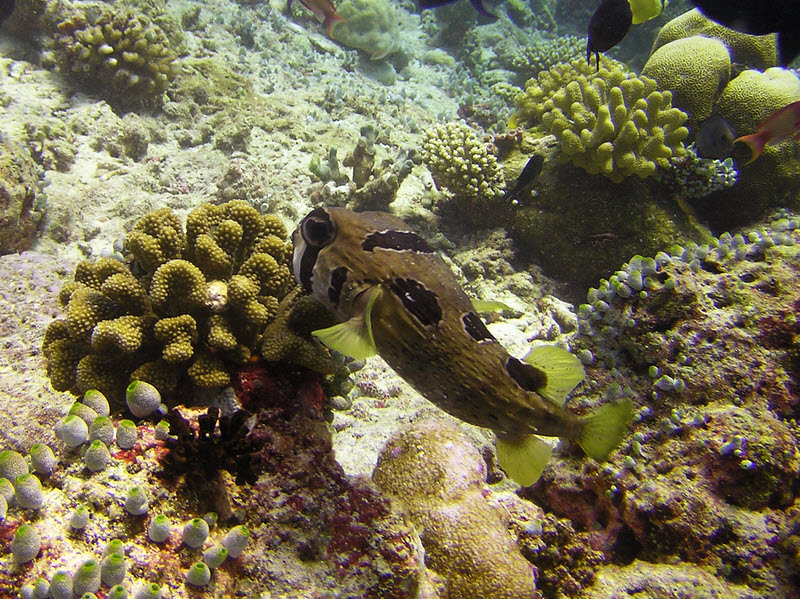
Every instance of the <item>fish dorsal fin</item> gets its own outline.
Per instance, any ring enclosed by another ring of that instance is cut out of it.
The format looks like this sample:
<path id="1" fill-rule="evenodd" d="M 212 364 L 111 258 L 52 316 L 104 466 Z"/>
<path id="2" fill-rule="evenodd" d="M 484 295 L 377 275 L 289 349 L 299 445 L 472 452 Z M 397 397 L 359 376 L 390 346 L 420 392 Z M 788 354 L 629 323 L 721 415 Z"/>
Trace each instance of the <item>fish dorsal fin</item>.
<path id="1" fill-rule="evenodd" d="M 371 313 L 375 302 L 381 293 L 380 287 L 376 287 L 372 292 L 363 312 L 342 323 L 323 329 L 312 331 L 312 335 L 316 337 L 330 349 L 341 353 L 356 360 L 361 360 L 376 355 L 377 351 L 372 331 Z"/>
<path id="2" fill-rule="evenodd" d="M 474 310 L 479 313 L 491 313 L 503 311 L 512 309 L 508 305 L 500 301 L 471 299 L 471 303 Z"/>
<path id="3" fill-rule="evenodd" d="M 542 345 L 531 349 L 524 359 L 525 363 L 545 373 L 546 377 L 546 385 L 536 391 L 541 395 L 559 406 L 563 406 L 569 393 L 584 380 L 585 374 L 583 366 L 579 359 L 565 349 L 556 346 Z"/>
<path id="4" fill-rule="evenodd" d="M 550 445 L 535 435 L 529 435 L 520 439 L 508 438 L 498 435 L 496 446 L 496 452 L 499 465 L 511 479 L 522 486 L 529 486 L 536 482 L 541 475 L 549 460 L 552 450 Z"/>

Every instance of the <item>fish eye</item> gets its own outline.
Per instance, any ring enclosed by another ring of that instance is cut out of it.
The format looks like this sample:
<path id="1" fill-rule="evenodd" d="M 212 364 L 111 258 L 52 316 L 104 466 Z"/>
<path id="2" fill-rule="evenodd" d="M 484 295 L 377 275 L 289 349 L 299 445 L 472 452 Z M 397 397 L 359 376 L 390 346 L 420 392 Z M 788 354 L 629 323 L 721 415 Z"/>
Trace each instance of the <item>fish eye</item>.
<path id="1" fill-rule="evenodd" d="M 335 228 L 332 222 L 328 219 L 311 216 L 303 223 L 301 231 L 303 239 L 311 246 L 323 247 L 332 242 L 335 236 Z"/>

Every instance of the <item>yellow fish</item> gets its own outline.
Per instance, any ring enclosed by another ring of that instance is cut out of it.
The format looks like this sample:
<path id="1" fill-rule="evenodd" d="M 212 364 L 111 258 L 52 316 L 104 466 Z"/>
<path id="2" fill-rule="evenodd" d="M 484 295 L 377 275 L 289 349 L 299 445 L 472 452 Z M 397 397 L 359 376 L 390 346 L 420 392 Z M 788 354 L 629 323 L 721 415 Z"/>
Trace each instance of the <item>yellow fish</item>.
<path id="1" fill-rule="evenodd" d="M 422 396 L 457 418 L 496 432 L 499 465 L 521 486 L 535 483 L 549 459 L 551 447 L 536 435 L 560 437 L 576 441 L 593 459 L 604 461 L 622 439 L 633 408 L 630 398 L 607 404 L 584 419 L 562 409 L 567 396 L 585 377 L 580 361 L 565 350 L 550 346 L 535 347 L 523 361 L 509 355 L 491 334 L 477 313 L 487 306 L 474 306 L 443 259 L 403 222 L 387 213 L 373 212 L 356 213 L 342 208 L 316 208 L 303 219 L 294 233 L 293 273 L 298 283 L 335 314 L 342 323 L 313 333 L 328 347 L 360 360 L 377 353 Z"/>

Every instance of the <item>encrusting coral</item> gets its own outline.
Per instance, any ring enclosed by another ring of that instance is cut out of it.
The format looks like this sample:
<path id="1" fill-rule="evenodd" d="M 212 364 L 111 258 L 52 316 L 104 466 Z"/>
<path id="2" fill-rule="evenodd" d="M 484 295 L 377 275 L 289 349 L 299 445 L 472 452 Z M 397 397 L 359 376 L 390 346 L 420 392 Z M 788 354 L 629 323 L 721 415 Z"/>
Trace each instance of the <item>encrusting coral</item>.
<path id="1" fill-rule="evenodd" d="M 631 174 L 643 178 L 653 175 L 658 167 L 667 166 L 667 159 L 684 154 L 683 140 L 688 136 L 688 129 L 683 126 L 687 115 L 671 105 L 672 94 L 668 91 L 658 91 L 655 80 L 628 72 L 622 63 L 603 58 L 598 71 L 581 60 L 557 66 L 528 81 L 525 92 L 517 98 L 519 111 L 511 122 L 528 128 L 537 127 L 542 133 L 555 135 L 561 146 L 560 159 L 572 162 L 592 174 L 603 174 L 618 183 Z"/>
<path id="2" fill-rule="evenodd" d="M 291 277 L 288 267 L 290 249 L 283 224 L 276 216 L 262 216 L 244 200 L 218 205 L 202 205 L 188 215 L 185 234 L 177 216 L 166 208 L 151 212 L 140 220 L 125 240 L 134 262 L 130 267 L 110 257 L 78 264 L 73 282 L 65 285 L 59 296 L 67 317 L 53 322 L 48 328 L 42 345 L 52 386 L 57 390 L 79 393 L 96 388 L 119 402 L 132 379 L 149 382 L 163 393 L 173 390 L 186 374 L 197 387 L 221 387 L 229 384 L 228 363 L 240 364 L 248 360 L 263 329 L 277 313 L 279 301 L 290 287 Z"/>
<path id="3" fill-rule="evenodd" d="M 447 596 L 452 598 L 491 597 L 498 599 L 531 598 L 536 596 L 534 569 L 517 548 L 502 516 L 503 510 L 492 505 L 484 495 L 486 465 L 479 452 L 462 432 L 441 420 L 428 420 L 415 423 L 392 437 L 380 453 L 372 479 L 382 491 L 399 499 L 407 509 L 420 535 L 425 550 L 427 566 L 446 580 Z"/>

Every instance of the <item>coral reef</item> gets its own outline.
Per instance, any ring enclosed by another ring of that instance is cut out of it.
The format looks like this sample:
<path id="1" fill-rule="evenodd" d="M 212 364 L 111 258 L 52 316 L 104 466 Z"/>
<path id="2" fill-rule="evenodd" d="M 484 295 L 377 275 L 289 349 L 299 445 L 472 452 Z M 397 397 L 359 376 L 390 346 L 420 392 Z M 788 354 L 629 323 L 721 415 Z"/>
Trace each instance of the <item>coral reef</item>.
<path id="1" fill-rule="evenodd" d="M 43 222 L 45 206 L 44 201 L 45 196 L 41 192 L 41 178 L 38 167 L 31 158 L 30 152 L 0 134 L 0 254 L 19 252 L 29 249 L 37 237 L 39 229 Z"/>
<path id="2" fill-rule="evenodd" d="M 645 562 L 679 563 L 685 573 L 692 564 L 713 575 L 702 583 L 705 588 L 724 585 L 735 596 L 788 598 L 798 593 L 797 582 L 788 572 L 793 554 L 792 544 L 780 543 L 797 524 L 792 521 L 800 454 L 797 449 L 798 386 L 797 327 L 800 281 L 793 263 L 797 258 L 798 220 L 778 214 L 760 229 L 744 234 L 724 234 L 710 244 L 676 247 L 653 258 L 634 257 L 613 276 L 588 292 L 587 303 L 579 307 L 580 334 L 572 346 L 588 365 L 587 377 L 594 381 L 587 395 L 610 398 L 626 395 L 636 399 L 639 407 L 630 439 L 606 467 L 577 462 L 563 453 L 526 495 L 547 510 L 571 520 L 576 530 L 588 532 L 590 544 L 612 561 L 642 572 L 653 568 L 648 588 L 660 586 L 658 568 Z M 600 568 L 597 585 L 588 596 L 602 596 L 601 588 L 618 566 Z"/>
<path id="3" fill-rule="evenodd" d="M 536 589 L 534 571 L 516 547 L 504 521 L 502 506 L 491 505 L 483 494 L 487 467 L 480 454 L 465 435 L 456 428 L 440 420 L 422 420 L 404 429 L 389 440 L 380 455 L 372 478 L 382 491 L 399 499 L 408 511 L 411 519 L 420 533 L 426 556 L 426 564 L 446 581 L 446 597 L 461 597 L 534 598 Z"/>
<path id="4" fill-rule="evenodd" d="M 162 94 L 176 74 L 176 56 L 165 33 L 146 16 L 130 10 L 105 8 L 97 12 L 96 7 L 76 7 L 71 10 L 63 8 L 52 42 L 53 53 L 52 62 L 65 72 L 69 72 L 101 94 L 110 104 L 126 108 L 141 106 L 160 106 Z"/>
<path id="5" fill-rule="evenodd" d="M 185 234 L 178 218 L 167 208 L 149 213 L 137 223 L 124 241 L 135 262 L 130 268 L 110 257 L 77 265 L 74 282 L 63 287 L 60 298 L 68 317 L 53 322 L 48 328 L 42 345 L 54 389 L 78 393 L 95 388 L 119 402 L 130 380 L 142 380 L 153 384 L 163 393 L 174 390 L 187 374 L 193 384 L 203 387 L 221 387 L 230 383 L 227 366 L 248 360 L 263 329 L 277 314 L 279 300 L 284 296 L 292 279 L 287 266 L 290 253 L 284 226 L 276 216 L 262 216 L 245 201 L 233 201 L 217 206 L 203 204 L 188 215 Z"/>
<path id="6" fill-rule="evenodd" d="M 705 197 L 716 191 L 731 187 L 737 182 L 739 173 L 734 166 L 733 160 L 729 157 L 724 160 L 702 158 L 698 156 L 694 144 L 690 144 L 686 149 L 684 156 L 670 159 L 670 168 L 663 171 L 659 174 L 660 180 L 679 189 L 684 198 L 697 199 Z"/>
<path id="7" fill-rule="evenodd" d="M 667 159 L 684 154 L 683 140 L 689 135 L 685 126 L 686 114 L 671 105 L 671 93 L 657 91 L 657 82 L 647 77 L 639 77 L 626 71 L 621 63 L 604 58 L 597 72 L 582 59 L 558 66 L 539 74 L 538 79 L 527 82 L 525 93 L 518 97 L 519 110 L 514 122 L 556 136 L 561 146 L 560 159 L 574 163 L 592 174 L 603 174 L 618 183 L 631 174 L 643 178 L 653 175 L 658 167 L 667 166 Z"/>

